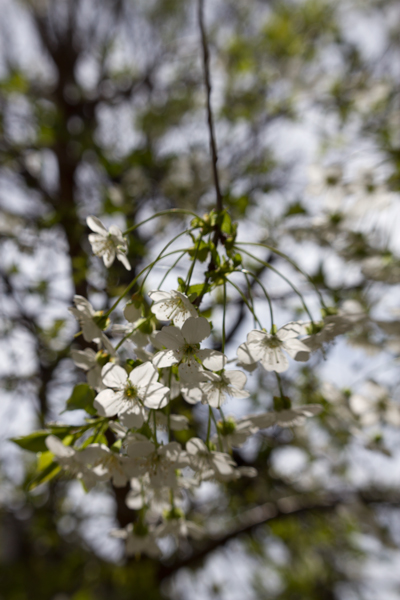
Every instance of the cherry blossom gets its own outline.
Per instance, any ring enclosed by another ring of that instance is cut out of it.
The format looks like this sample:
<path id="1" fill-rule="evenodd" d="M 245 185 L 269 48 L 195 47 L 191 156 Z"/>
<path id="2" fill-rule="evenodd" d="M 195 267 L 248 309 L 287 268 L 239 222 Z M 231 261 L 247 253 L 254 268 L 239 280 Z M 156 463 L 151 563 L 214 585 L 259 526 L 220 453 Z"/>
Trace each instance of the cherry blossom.
<path id="1" fill-rule="evenodd" d="M 299 352 L 310 353 L 310 349 L 302 342 L 295 338 L 306 332 L 303 323 L 290 322 L 273 334 L 258 330 L 252 330 L 247 337 L 247 341 L 239 346 L 237 353 L 240 362 L 244 364 L 251 364 L 259 361 L 266 370 L 280 372 L 287 370 L 289 363 L 283 351 L 284 350 L 294 359 Z"/>
<path id="2" fill-rule="evenodd" d="M 110 532 L 111 536 L 118 539 L 122 539 L 126 541 L 126 552 L 128 556 L 135 555 L 146 554 L 154 559 L 162 553 L 156 542 L 157 538 L 159 537 L 154 528 L 149 528 L 142 525 L 142 528 L 136 527 L 131 523 L 124 529 L 115 529 Z"/>
<path id="3" fill-rule="evenodd" d="M 101 375 L 102 366 L 98 359 L 98 355 L 92 348 L 87 348 L 84 350 L 71 350 L 71 356 L 76 366 L 86 371 L 87 371 L 87 378 L 88 384 L 98 391 L 104 390 L 104 386 Z"/>
<path id="4" fill-rule="evenodd" d="M 101 415 L 108 417 L 118 415 L 124 425 L 128 427 L 140 427 L 143 423 L 145 415 L 144 407 L 155 409 L 163 408 L 168 402 L 169 389 L 156 381 L 158 376 L 157 372 L 149 361 L 132 370 L 129 375 L 122 367 L 114 364 L 108 364 L 103 367 L 102 373 L 103 383 L 106 388 L 97 395 L 94 402 L 94 406 Z"/>
<path id="5" fill-rule="evenodd" d="M 247 379 L 246 375 L 242 371 L 236 370 L 226 371 L 220 374 L 206 372 L 205 375 L 208 381 L 199 382 L 198 387 L 185 387 L 181 390 L 188 403 L 194 404 L 200 401 L 204 404 L 208 404 L 215 408 L 219 408 L 226 400 L 227 395 L 239 398 L 244 398 L 250 396 L 249 392 L 243 389 Z"/>
<path id="6" fill-rule="evenodd" d="M 186 448 L 190 461 L 190 465 L 203 480 L 212 479 L 214 478 L 221 481 L 228 481 L 233 478 L 236 464 L 228 454 L 221 452 L 213 451 L 209 451 L 203 440 L 199 438 L 192 438 L 186 443 Z"/>
<path id="7" fill-rule="evenodd" d="M 148 295 L 153 301 L 151 308 L 151 310 L 160 321 L 172 320 L 175 326 L 181 327 L 189 317 L 195 318 L 198 317 L 197 311 L 186 295 L 178 291 L 172 290 L 171 292 L 157 291 L 151 291 Z"/>
<path id="8" fill-rule="evenodd" d="M 114 355 L 115 353 L 113 346 L 102 330 L 107 327 L 107 320 L 103 315 L 102 311 L 96 312 L 93 307 L 87 299 L 79 295 L 75 295 L 74 298 L 75 307 L 69 307 L 68 309 L 78 321 L 81 328 L 84 339 L 88 342 L 94 342 L 105 347 L 108 353 Z"/>
<path id="9" fill-rule="evenodd" d="M 128 247 L 127 241 L 123 236 L 121 231 L 116 225 L 111 225 L 108 231 L 101 221 L 97 217 L 89 216 L 86 220 L 88 227 L 95 233 L 89 234 L 88 238 L 94 254 L 103 258 L 104 265 L 108 268 L 111 266 L 116 258 L 124 265 L 127 270 L 132 270 L 126 255 Z"/>
<path id="10" fill-rule="evenodd" d="M 178 370 L 181 381 L 194 382 L 198 382 L 204 380 L 205 376 L 200 365 L 215 372 L 223 369 L 227 359 L 224 354 L 215 350 L 207 349 L 200 349 L 200 342 L 207 338 L 211 332 L 211 328 L 209 322 L 203 317 L 195 318 L 191 317 L 186 320 L 181 329 L 174 326 L 163 327 L 161 331 L 156 335 L 155 340 L 157 345 L 167 349 L 158 351 L 152 360 L 154 367 L 161 368 L 169 367 L 175 364 L 179 364 Z"/>
<path id="11" fill-rule="evenodd" d="M 246 419 L 248 420 L 260 429 L 268 428 L 274 425 L 278 425 L 282 427 L 287 427 L 301 425 L 305 422 L 305 417 L 311 417 L 321 413 L 322 407 L 317 404 L 309 404 L 279 411 L 274 411 L 252 415 L 247 416 Z"/>

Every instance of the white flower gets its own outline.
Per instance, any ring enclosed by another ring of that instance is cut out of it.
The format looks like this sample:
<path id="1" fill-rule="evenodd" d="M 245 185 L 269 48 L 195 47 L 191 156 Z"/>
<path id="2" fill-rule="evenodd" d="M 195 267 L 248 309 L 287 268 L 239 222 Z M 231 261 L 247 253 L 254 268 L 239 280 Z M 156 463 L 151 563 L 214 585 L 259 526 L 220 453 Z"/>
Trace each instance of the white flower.
<path id="1" fill-rule="evenodd" d="M 116 258 L 124 265 L 127 270 L 132 270 L 126 255 L 127 251 L 127 241 L 123 236 L 121 231 L 116 225 L 111 225 L 108 231 L 99 219 L 93 216 L 89 216 L 86 220 L 88 227 L 96 233 L 89 234 L 88 239 L 91 244 L 93 252 L 96 256 L 103 257 L 104 264 L 108 269 Z"/>
<path id="2" fill-rule="evenodd" d="M 97 483 L 97 477 L 88 469 L 86 467 L 81 459 L 81 452 L 75 450 L 69 446 L 65 446 L 60 439 L 53 435 L 49 435 L 45 441 L 47 448 L 54 454 L 55 460 L 59 463 L 61 467 L 65 469 L 72 475 L 83 481 L 86 489 L 90 489 Z"/>
<path id="3" fill-rule="evenodd" d="M 113 530 L 110 532 L 110 536 L 120 539 L 126 540 L 126 551 L 128 556 L 135 555 L 146 554 L 154 559 L 159 556 L 161 552 L 156 542 L 158 536 L 152 528 L 143 527 L 143 531 L 139 531 L 139 528 L 134 529 L 133 523 L 129 523 L 126 528 Z"/>
<path id="4" fill-rule="evenodd" d="M 298 361 L 304 361 L 308 359 L 310 351 L 314 351 L 319 349 L 326 343 L 333 341 L 336 337 L 352 330 L 357 324 L 367 320 L 369 318 L 362 306 L 356 301 L 349 300 L 344 302 L 337 315 L 332 315 L 325 317 L 322 330 L 318 333 L 309 335 L 302 339 L 302 343 L 308 347 L 308 351 L 305 355 L 302 350 L 294 357 Z"/>
<path id="5" fill-rule="evenodd" d="M 250 436 L 254 435 L 260 429 L 253 422 L 246 417 L 236 421 L 233 417 L 229 417 L 223 422 L 219 421 L 218 426 L 219 435 L 214 435 L 211 441 L 216 445 L 221 441 L 224 452 L 229 452 L 233 448 L 238 448 L 242 446 Z"/>
<path id="6" fill-rule="evenodd" d="M 142 436 L 135 435 L 129 437 L 126 443 L 128 457 L 129 456 L 135 459 L 137 467 L 137 474 L 134 476 L 143 476 L 148 474 L 151 486 L 157 488 L 167 487 L 174 488 L 178 487 L 178 480 L 177 469 L 185 467 L 189 465 L 189 459 L 186 453 L 182 449 L 179 443 L 173 442 L 156 448 L 154 444 Z"/>
<path id="7" fill-rule="evenodd" d="M 221 452 L 209 451 L 202 439 L 198 438 L 192 438 L 186 443 L 186 448 L 190 461 L 190 466 L 195 470 L 202 480 L 211 479 L 215 478 L 220 481 L 228 481 L 236 477 L 235 472 L 236 464 L 228 454 Z"/>
<path id="8" fill-rule="evenodd" d="M 134 472 L 135 464 L 133 460 L 127 456 L 123 456 L 111 450 L 104 444 L 91 444 L 79 452 L 79 461 L 92 471 L 98 481 L 106 481 L 112 479 L 115 487 L 124 487 L 132 476 Z"/>
<path id="9" fill-rule="evenodd" d="M 258 330 L 253 330 L 248 334 L 246 343 L 241 344 L 237 351 L 237 355 L 241 363 L 246 364 L 251 364 L 260 361 L 263 367 L 268 371 L 284 372 L 288 367 L 288 361 L 283 351 L 284 350 L 294 359 L 298 352 L 310 353 L 310 349 L 304 344 L 296 338 L 300 335 L 304 333 L 304 325 L 300 323 L 292 322 L 278 330 L 276 334 L 270 334 L 266 332 Z"/>
<path id="10" fill-rule="evenodd" d="M 364 259 L 362 262 L 362 273 L 368 278 L 378 281 L 383 281 L 389 284 L 398 284 L 400 281 L 400 262 L 397 258 L 390 256 L 381 256 L 377 255 Z"/>
<path id="11" fill-rule="evenodd" d="M 104 385 L 102 381 L 101 374 L 102 367 L 97 358 L 97 354 L 92 348 L 87 348 L 84 350 L 71 350 L 71 356 L 76 366 L 86 371 L 87 371 L 87 378 L 88 384 L 98 391 L 104 390 Z"/>
<path id="12" fill-rule="evenodd" d="M 310 404 L 279 411 L 274 411 L 253 415 L 249 415 L 245 418 L 260 429 L 264 429 L 278 424 L 281 427 L 287 427 L 301 425 L 304 423 L 305 417 L 311 417 L 319 414 L 322 410 L 321 405 L 315 404 Z"/>
<path id="13" fill-rule="evenodd" d="M 323 197 L 324 200 L 330 209 L 337 210 L 340 206 L 344 196 L 343 177 L 342 168 L 338 165 L 331 165 L 326 167 L 322 167 L 319 165 L 311 165 L 309 168 L 309 184 L 306 191 L 313 196 Z"/>
<path id="14" fill-rule="evenodd" d="M 171 292 L 157 291 L 152 291 L 148 294 L 153 301 L 153 305 L 151 306 L 151 310 L 159 320 L 163 321 L 168 320 L 172 320 L 176 326 L 181 327 L 188 318 L 192 317 L 194 318 L 198 317 L 197 311 L 186 295 L 178 291 L 172 290 Z"/>
<path id="15" fill-rule="evenodd" d="M 102 344 L 110 354 L 114 355 L 115 353 L 113 346 L 104 333 L 103 330 L 107 325 L 107 320 L 103 315 L 102 311 L 96 312 L 88 300 L 82 296 L 76 294 L 74 297 L 75 308 L 70 306 L 68 309 L 78 321 L 81 328 L 84 339 L 89 342 L 93 341 L 98 344 Z"/>
<path id="16" fill-rule="evenodd" d="M 164 537 L 168 535 L 173 535 L 176 539 L 180 537 L 192 537 L 199 540 L 204 534 L 203 529 L 195 523 L 186 520 L 184 516 L 181 516 L 176 518 L 167 518 L 164 523 L 158 526 L 156 531 L 158 537 Z"/>
<path id="17" fill-rule="evenodd" d="M 198 388 L 194 387 L 182 387 L 182 393 L 184 397 L 189 403 L 193 404 L 200 401 L 204 404 L 208 404 L 213 407 L 218 408 L 225 402 L 227 395 L 239 398 L 244 398 L 250 395 L 247 391 L 243 389 L 246 383 L 247 379 L 246 375 L 242 371 L 237 370 L 225 371 L 219 375 L 215 373 L 206 372 L 207 381 L 198 383 Z"/>
<path id="18" fill-rule="evenodd" d="M 169 421 L 169 428 L 173 431 L 178 431 L 187 430 L 189 426 L 189 422 L 188 418 L 183 415 L 174 414 L 170 414 L 169 417 L 161 412 L 156 412 L 156 421 L 157 427 L 160 427 L 160 429 L 167 430 Z"/>
<path id="19" fill-rule="evenodd" d="M 354 394 L 350 396 L 349 401 L 350 408 L 359 419 L 361 424 L 366 427 L 378 424 L 381 420 L 392 426 L 400 427 L 400 409 L 399 405 L 388 397 L 388 390 L 384 387 L 369 380 L 365 386 L 365 394 Z"/>
<path id="20" fill-rule="evenodd" d="M 163 346 L 168 349 L 159 351 L 154 357 L 152 362 L 158 368 L 170 367 L 175 364 L 179 364 L 178 370 L 181 381 L 196 382 L 204 380 L 204 374 L 199 363 L 196 359 L 200 361 L 204 367 L 213 371 L 218 371 L 224 368 L 227 359 L 223 353 L 214 350 L 206 349 L 200 349 L 200 342 L 209 336 L 211 332 L 210 323 L 203 317 L 191 317 L 186 320 L 181 329 L 174 326 L 163 327 L 161 331 L 155 336 L 155 341 L 159 346 Z"/>
<path id="21" fill-rule="evenodd" d="M 143 408 L 160 409 L 167 405 L 169 389 L 156 381 L 158 374 L 151 363 L 147 362 L 132 370 L 129 376 L 123 367 L 113 364 L 108 364 L 104 366 L 102 371 L 103 383 L 108 389 L 102 391 L 95 397 L 94 406 L 101 415 L 109 417 L 118 415 L 124 425 L 128 427 L 139 427 L 143 424 L 145 412 Z"/>
<path id="22" fill-rule="evenodd" d="M 166 487 L 154 488 L 151 484 L 150 478 L 147 472 L 142 478 L 132 478 L 130 481 L 131 488 L 126 497 L 126 505 L 133 510 L 139 510 L 145 505 L 148 511 L 146 515 L 146 520 L 150 520 L 162 514 L 166 510 L 170 508 L 171 492 L 170 488 Z M 183 497 L 179 490 L 175 490 L 174 497 L 174 501 L 175 505 L 181 505 L 183 501 Z"/>

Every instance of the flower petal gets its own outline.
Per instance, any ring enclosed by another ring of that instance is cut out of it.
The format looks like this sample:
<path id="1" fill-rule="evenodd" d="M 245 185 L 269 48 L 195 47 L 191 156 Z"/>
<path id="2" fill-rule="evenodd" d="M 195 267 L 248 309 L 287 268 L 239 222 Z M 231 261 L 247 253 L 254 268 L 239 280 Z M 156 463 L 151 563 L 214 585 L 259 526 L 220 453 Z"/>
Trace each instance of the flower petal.
<path id="1" fill-rule="evenodd" d="M 203 317 L 189 317 L 182 326 L 182 334 L 185 340 L 189 344 L 195 344 L 199 343 L 205 339 L 209 336 L 211 332 L 211 328 L 209 323 L 207 319 Z"/>
<path id="2" fill-rule="evenodd" d="M 207 349 L 204 349 L 197 351 L 196 356 L 201 360 L 203 365 L 208 369 L 212 371 L 218 371 L 223 369 L 227 361 L 227 357 L 221 352 L 215 350 Z"/>
<path id="3" fill-rule="evenodd" d="M 225 380 L 229 381 L 229 383 L 239 389 L 242 389 L 245 385 L 247 381 L 247 377 L 246 376 L 242 371 L 238 370 L 230 370 L 224 372 L 223 377 Z"/>
<path id="4" fill-rule="evenodd" d="M 109 388 L 118 389 L 123 389 L 127 382 L 128 375 L 126 371 L 121 367 L 112 363 L 107 363 L 102 370 L 102 376 L 104 385 Z"/>
<path id="5" fill-rule="evenodd" d="M 145 406 L 150 409 L 160 409 L 164 407 L 168 404 L 169 400 L 169 388 L 166 387 L 159 383 L 150 384 L 150 385 L 147 389 L 145 394 L 142 399 Z"/>
<path id="6" fill-rule="evenodd" d="M 286 340 L 294 338 L 300 335 L 304 335 L 307 333 L 306 328 L 306 324 L 299 322 L 289 322 L 277 331 L 277 336 L 281 341 Z"/>
<path id="7" fill-rule="evenodd" d="M 102 391 L 95 397 L 93 405 L 101 416 L 107 416 L 107 417 L 116 415 L 123 404 L 123 394 L 120 392 L 115 392 L 110 389 L 106 389 Z"/>
<path id="8" fill-rule="evenodd" d="M 133 369 L 129 375 L 129 379 L 131 383 L 139 388 L 144 388 L 148 386 L 152 382 L 157 382 L 158 374 L 155 368 L 151 362 L 148 361 Z"/>
<path id="9" fill-rule="evenodd" d="M 178 368 L 179 377 L 181 382 L 184 383 L 195 384 L 202 381 L 206 380 L 205 374 L 202 368 L 198 363 L 193 360 L 185 363 L 181 363 Z"/>
<path id="10" fill-rule="evenodd" d="M 164 346 L 168 349 L 173 350 L 177 350 L 185 344 L 185 340 L 180 329 L 174 326 L 167 326 L 162 328 L 160 332 L 155 336 L 155 341 L 158 346 Z"/>
<path id="11" fill-rule="evenodd" d="M 122 263 L 125 268 L 129 271 L 131 270 L 131 266 L 125 253 L 120 250 L 117 249 L 116 254 L 117 259 Z"/>
<path id="12" fill-rule="evenodd" d="M 88 216 L 86 220 L 86 222 L 89 228 L 93 231 L 103 236 L 107 236 L 108 235 L 108 231 L 103 224 L 97 217 L 93 216 Z"/>
<path id="13" fill-rule="evenodd" d="M 264 368 L 268 371 L 274 371 L 279 373 L 287 370 L 289 365 L 288 360 L 280 348 L 276 348 L 266 349 L 264 356 L 260 362 Z"/>
<path id="14" fill-rule="evenodd" d="M 310 350 L 304 343 L 297 339 L 287 339 L 287 341 L 284 341 L 283 346 L 286 352 L 294 359 L 299 352 L 306 353 L 310 354 Z"/>
<path id="15" fill-rule="evenodd" d="M 175 354 L 175 350 L 161 350 L 155 354 L 152 360 L 153 365 L 157 368 L 163 368 L 171 366 L 179 361 Z"/>

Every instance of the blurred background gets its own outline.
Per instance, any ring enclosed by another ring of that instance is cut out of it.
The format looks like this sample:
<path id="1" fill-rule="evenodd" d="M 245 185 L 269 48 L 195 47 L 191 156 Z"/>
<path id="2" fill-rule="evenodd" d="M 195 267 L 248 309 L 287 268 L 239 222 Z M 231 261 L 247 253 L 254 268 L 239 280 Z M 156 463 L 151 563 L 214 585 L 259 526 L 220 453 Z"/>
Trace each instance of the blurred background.
<path id="1" fill-rule="evenodd" d="M 266 429 L 234 455 L 239 464 L 257 467 L 258 477 L 225 484 L 206 483 L 191 501 L 190 510 L 221 536 L 175 547 L 165 543 L 163 560 L 125 556 L 121 541 L 108 537 L 109 529 L 129 523 L 135 515 L 124 503 L 127 491 L 98 486 L 86 496 L 78 482 L 59 477 L 30 491 L 36 457 L 9 441 L 56 421 L 82 423 L 83 411 L 60 415 L 75 383 L 83 379 L 70 360 L 70 348 L 86 347 L 68 310 L 75 293 L 87 297 L 101 310 L 185 223 L 165 216 L 134 232 L 129 241 L 130 274 L 117 262 L 109 272 L 91 252 L 85 219 L 90 214 L 126 229 L 159 210 L 182 207 L 202 214 L 215 206 L 209 151 L 197 5 L 191 0 L 0 0 L 0 154 L 0 354 L 1 397 L 0 410 L 0 600 L 122 600 L 135 599 L 214 600 L 363 600 L 400 597 L 400 445 L 399 441 L 400 265 L 400 9 L 392 0 L 210 0 L 204 4 L 211 59 L 212 96 L 224 205 L 239 224 L 239 239 L 271 243 L 300 263 L 329 302 L 345 315 L 354 315 L 352 332 L 285 372 L 284 385 L 294 404 L 321 403 L 322 414 L 299 427 Z M 286 283 L 250 260 L 274 300 L 278 327 L 292 318 L 307 318 L 298 297 Z M 268 372 L 250 376 L 251 399 L 227 405 L 228 414 L 241 415 L 273 406 L 274 384 Z M 233 294 L 228 333 L 230 356 L 251 327 L 241 297 Z M 256 255 L 271 261 L 301 289 L 316 319 L 320 318 L 317 295 L 290 265 L 259 251 Z M 198 433 L 204 424 L 204 407 L 193 408 L 181 401 L 181 409 L 190 419 L 189 437 Z M 146 289 L 155 286 L 166 271 L 153 272 Z M 165 284 L 169 291 L 182 273 L 176 268 Z M 255 303 L 264 311 L 262 300 L 254 289 Z M 222 298 L 214 298 L 217 319 Z"/>

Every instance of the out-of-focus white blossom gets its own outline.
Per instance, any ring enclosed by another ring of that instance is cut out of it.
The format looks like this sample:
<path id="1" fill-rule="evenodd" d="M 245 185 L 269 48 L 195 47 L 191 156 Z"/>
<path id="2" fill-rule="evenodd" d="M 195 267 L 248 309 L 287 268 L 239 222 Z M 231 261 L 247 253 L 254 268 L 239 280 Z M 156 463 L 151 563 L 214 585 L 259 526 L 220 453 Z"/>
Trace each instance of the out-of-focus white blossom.
<path id="1" fill-rule="evenodd" d="M 296 337 L 305 333 L 305 329 L 302 323 L 291 322 L 280 329 L 274 334 L 270 334 L 264 331 L 257 330 L 253 330 L 248 334 L 246 342 L 240 345 L 237 351 L 237 355 L 240 362 L 244 364 L 252 364 L 258 362 L 268 371 L 282 372 L 288 369 L 289 363 L 283 351 L 284 350 L 294 359 L 299 352 L 306 354 L 310 354 L 310 349 L 301 341 Z"/>
<path id="2" fill-rule="evenodd" d="M 82 296 L 75 294 L 74 299 L 75 307 L 69 307 L 68 309 L 78 321 L 81 328 L 84 339 L 88 342 L 94 342 L 104 347 L 108 353 L 114 355 L 115 351 L 111 343 L 103 331 L 107 325 L 107 320 L 103 315 L 102 311 L 96 312 L 88 300 Z"/>
<path id="3" fill-rule="evenodd" d="M 108 231 L 101 221 L 97 217 L 89 216 L 86 220 L 88 227 L 95 233 L 89 234 L 88 238 L 92 248 L 92 250 L 95 255 L 103 258 L 104 265 L 108 268 L 111 266 L 116 258 L 124 265 L 127 270 L 132 270 L 126 255 L 128 247 L 127 241 L 123 236 L 121 231 L 116 225 L 111 225 Z"/>
<path id="4" fill-rule="evenodd" d="M 207 381 L 199 382 L 198 387 L 183 387 L 182 393 L 187 402 L 193 404 L 200 401 L 204 404 L 208 404 L 213 407 L 218 408 L 226 401 L 227 395 L 239 398 L 244 398 L 250 396 L 249 392 L 243 389 L 246 383 L 247 379 L 246 375 L 242 371 L 236 370 L 225 371 L 220 374 L 206 372 Z"/>

